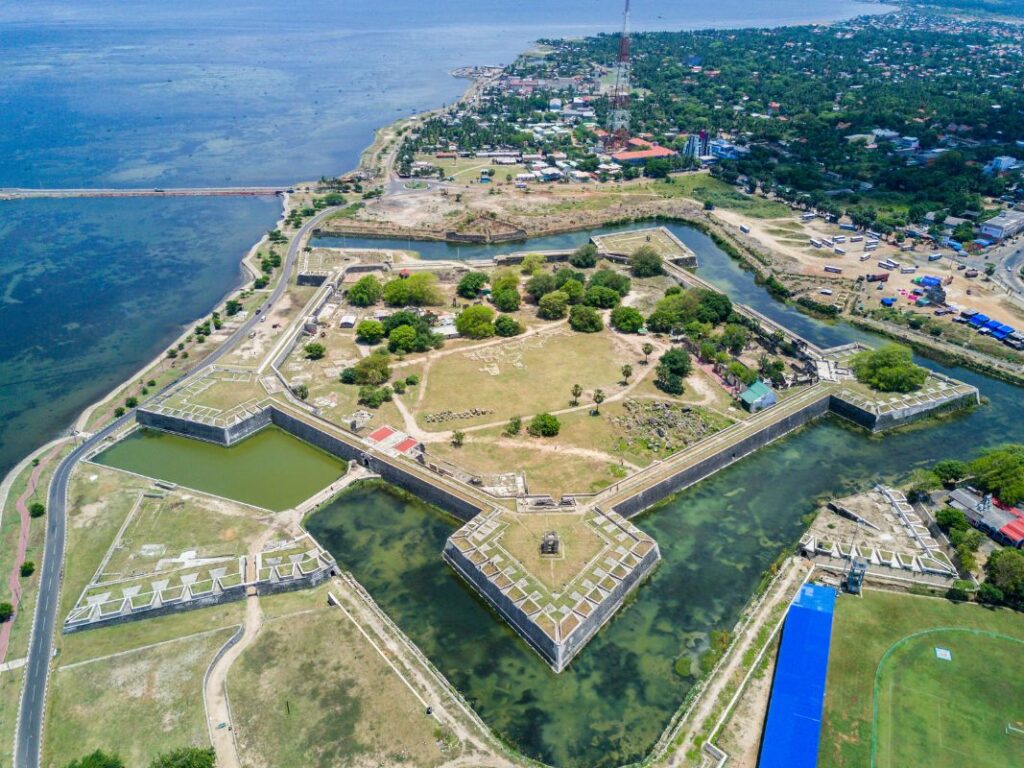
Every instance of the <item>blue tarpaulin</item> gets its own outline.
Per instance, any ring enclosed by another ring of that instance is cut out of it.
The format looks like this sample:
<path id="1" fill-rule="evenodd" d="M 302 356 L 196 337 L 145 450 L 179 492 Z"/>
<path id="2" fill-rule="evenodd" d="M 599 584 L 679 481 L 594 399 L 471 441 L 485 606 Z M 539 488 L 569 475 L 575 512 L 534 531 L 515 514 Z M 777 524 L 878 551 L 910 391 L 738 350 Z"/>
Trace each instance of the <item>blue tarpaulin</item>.
<path id="1" fill-rule="evenodd" d="M 762 768 L 815 768 L 817 764 L 822 712 L 824 700 L 834 606 L 837 594 L 834 588 L 809 584 L 803 586 L 788 611 L 782 635 L 758 766 Z"/>
<path id="2" fill-rule="evenodd" d="M 979 313 L 970 318 L 969 323 L 973 326 L 980 327 L 986 323 L 991 319 L 987 316 Z"/>

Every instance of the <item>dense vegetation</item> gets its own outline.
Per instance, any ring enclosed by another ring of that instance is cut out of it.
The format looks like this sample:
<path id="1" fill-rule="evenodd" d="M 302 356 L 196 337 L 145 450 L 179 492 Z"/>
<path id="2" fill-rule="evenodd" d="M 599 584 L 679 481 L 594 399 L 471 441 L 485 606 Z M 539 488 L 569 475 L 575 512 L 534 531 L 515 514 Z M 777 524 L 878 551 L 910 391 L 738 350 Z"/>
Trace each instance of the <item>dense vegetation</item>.
<path id="1" fill-rule="evenodd" d="M 927 377 L 927 370 L 913 363 L 911 349 L 897 344 L 886 344 L 876 350 L 864 350 L 856 354 L 851 360 L 851 367 L 857 380 L 878 391 L 906 393 L 919 389 L 924 383 Z"/>

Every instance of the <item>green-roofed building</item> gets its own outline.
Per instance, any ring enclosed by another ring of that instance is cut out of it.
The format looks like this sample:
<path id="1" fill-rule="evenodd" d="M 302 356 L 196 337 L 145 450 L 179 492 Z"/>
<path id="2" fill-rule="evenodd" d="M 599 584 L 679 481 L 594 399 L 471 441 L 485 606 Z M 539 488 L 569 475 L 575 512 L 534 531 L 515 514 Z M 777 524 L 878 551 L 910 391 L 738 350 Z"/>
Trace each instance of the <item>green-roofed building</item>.
<path id="1" fill-rule="evenodd" d="M 758 379 L 739 396 L 745 408 L 753 414 L 777 403 L 777 398 L 773 389 L 762 381 Z"/>

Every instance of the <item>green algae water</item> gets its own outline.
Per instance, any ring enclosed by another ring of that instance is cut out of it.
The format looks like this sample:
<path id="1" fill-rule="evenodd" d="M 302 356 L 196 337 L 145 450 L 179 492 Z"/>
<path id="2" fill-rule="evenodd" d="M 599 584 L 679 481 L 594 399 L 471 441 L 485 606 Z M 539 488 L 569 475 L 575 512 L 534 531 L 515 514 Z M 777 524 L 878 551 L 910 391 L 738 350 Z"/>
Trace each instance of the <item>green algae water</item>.
<path id="1" fill-rule="evenodd" d="M 345 462 L 322 451 L 271 425 L 230 448 L 151 429 L 140 429 L 101 453 L 94 459 L 97 463 L 133 472 L 276 511 L 291 508 L 336 480 L 345 470 Z"/>
<path id="2" fill-rule="evenodd" d="M 676 674 L 676 660 L 696 660 L 713 630 L 731 630 L 771 563 L 797 541 L 805 526 L 802 519 L 828 497 L 862 490 L 880 482 L 894 482 L 942 457 L 968 458 L 982 448 L 1006 442 L 1024 442 L 1024 391 L 966 370 L 918 360 L 922 364 L 977 386 L 987 401 L 985 406 L 890 434 L 874 435 L 829 416 L 758 452 L 633 519 L 660 543 L 662 562 L 621 611 L 606 625 L 563 673 L 557 675 L 462 583 L 440 558 L 441 548 L 458 521 L 381 484 L 358 485 L 309 518 L 308 528 L 356 578 L 471 703 L 500 737 L 530 756 L 556 766 L 609 768 L 641 759 L 648 753 L 697 680 Z M 818 343 L 832 345 L 870 337 L 844 324 L 823 324 L 775 302 L 708 238 L 690 228 L 672 226 L 701 258 L 700 274 L 741 300 Z"/>

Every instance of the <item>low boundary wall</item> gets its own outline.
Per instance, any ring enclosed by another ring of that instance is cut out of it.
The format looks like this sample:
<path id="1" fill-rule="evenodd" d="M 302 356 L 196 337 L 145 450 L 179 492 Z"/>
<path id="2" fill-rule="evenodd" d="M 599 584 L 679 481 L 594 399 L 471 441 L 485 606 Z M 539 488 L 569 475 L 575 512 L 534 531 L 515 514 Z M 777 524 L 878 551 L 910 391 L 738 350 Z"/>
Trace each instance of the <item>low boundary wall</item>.
<path id="1" fill-rule="evenodd" d="M 441 485 L 433 483 L 402 467 L 400 463 L 387 461 L 378 456 L 370 454 L 355 438 L 350 442 L 290 414 L 273 405 L 268 405 L 262 411 L 229 427 L 198 423 L 184 418 L 154 413 L 140 409 L 136 414 L 137 422 L 141 425 L 225 446 L 229 446 L 271 424 L 277 426 L 296 437 L 330 454 L 351 462 L 356 462 L 378 474 L 385 480 L 448 512 L 460 520 L 468 521 L 481 511 L 480 507 L 450 492 Z"/>

